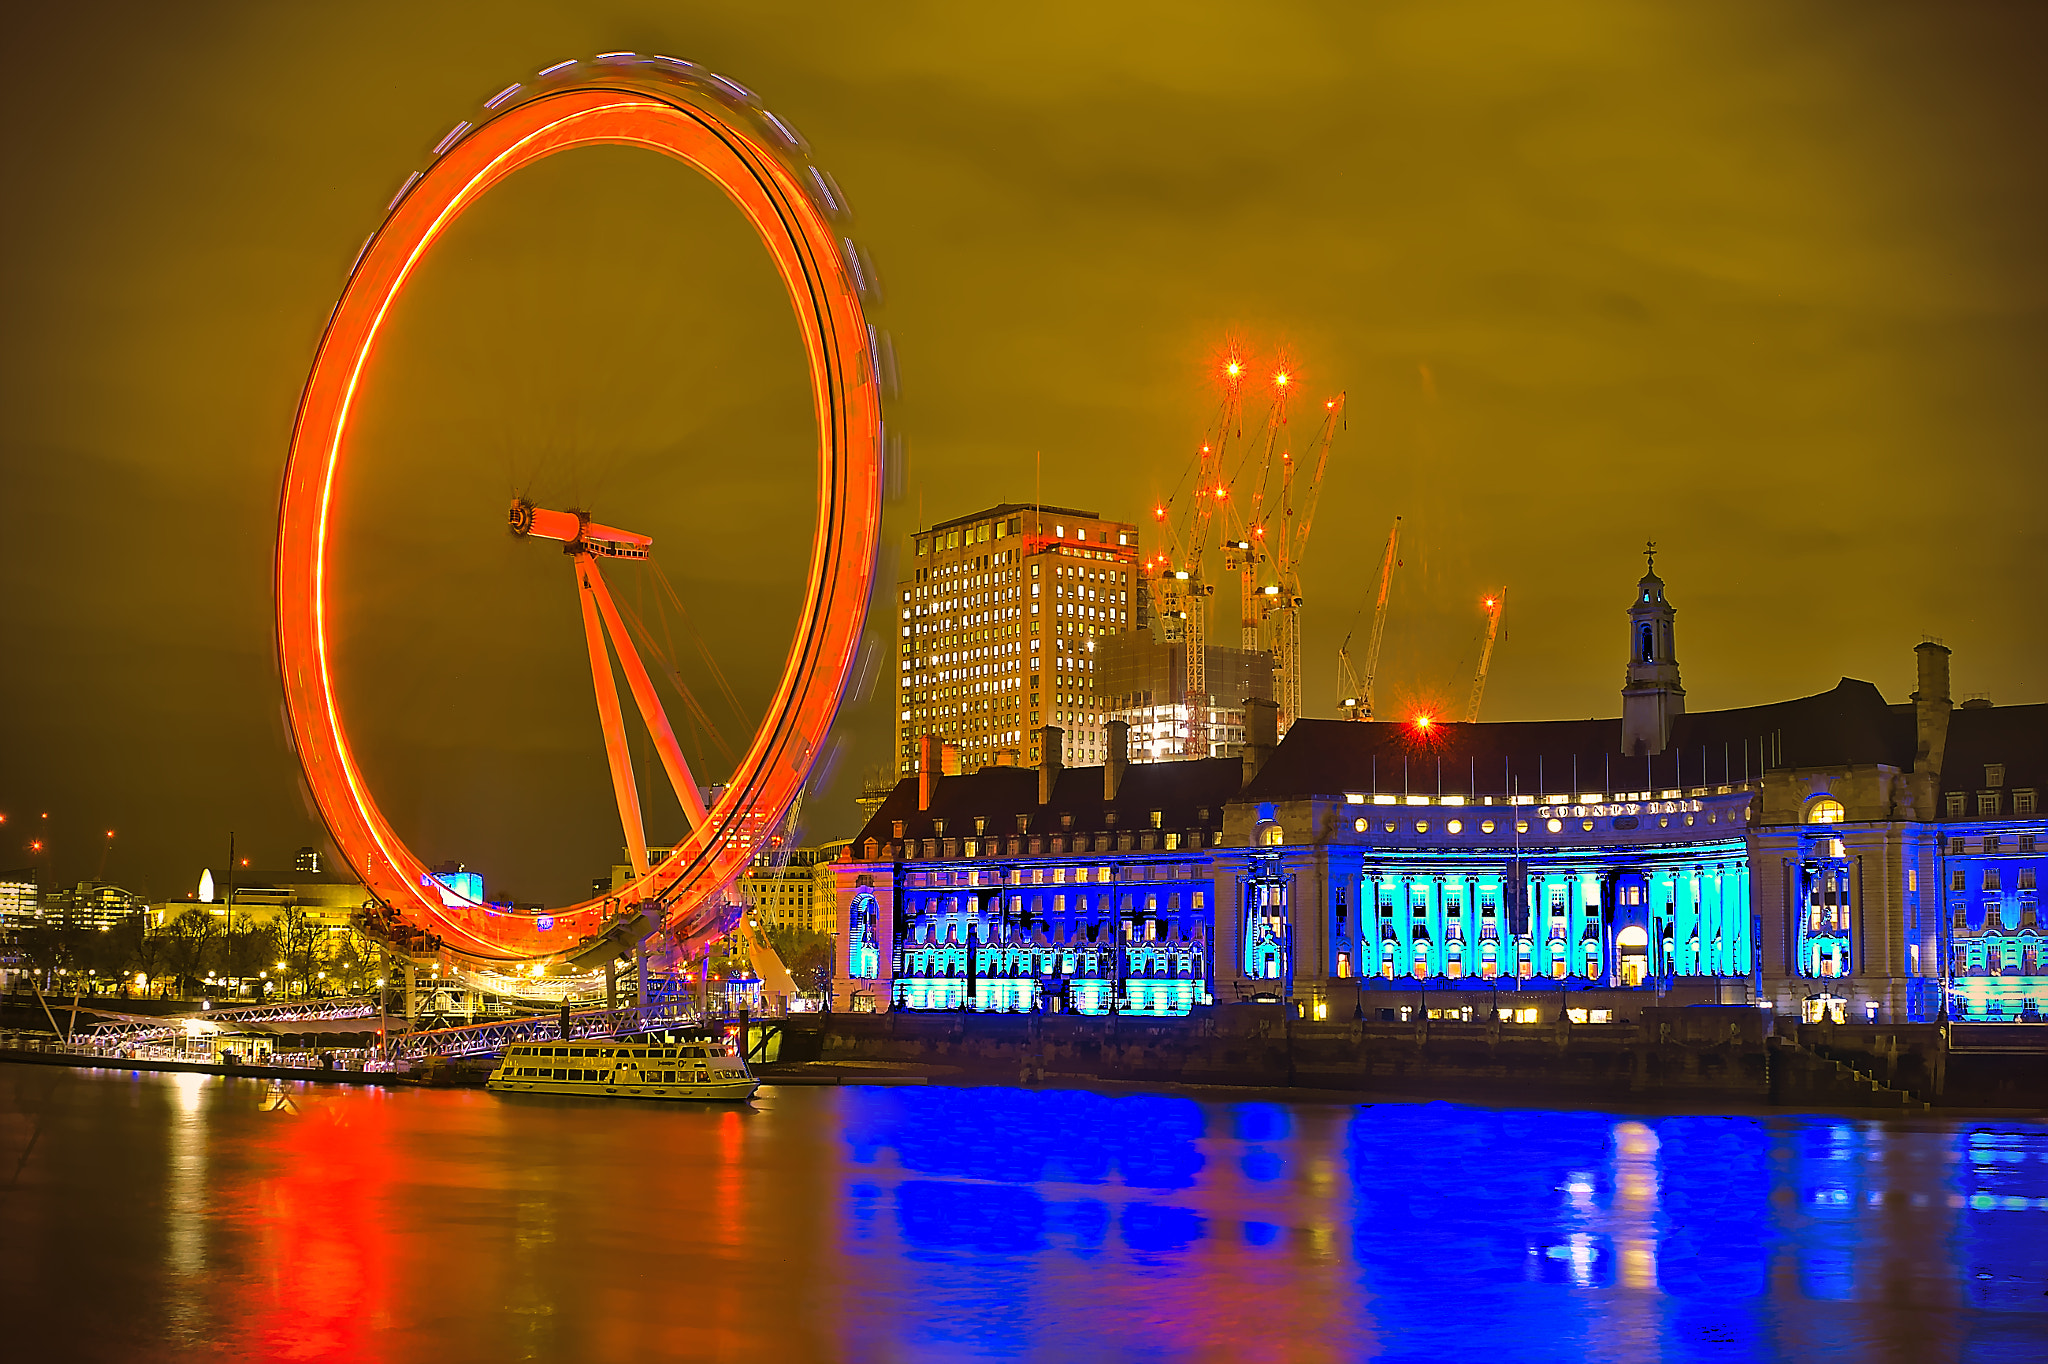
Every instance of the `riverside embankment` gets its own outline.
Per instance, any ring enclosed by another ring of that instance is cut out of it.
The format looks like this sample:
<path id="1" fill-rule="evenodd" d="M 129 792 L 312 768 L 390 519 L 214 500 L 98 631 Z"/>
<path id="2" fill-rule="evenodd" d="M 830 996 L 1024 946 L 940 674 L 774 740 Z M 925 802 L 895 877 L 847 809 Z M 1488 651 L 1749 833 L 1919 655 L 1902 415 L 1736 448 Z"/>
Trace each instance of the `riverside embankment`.
<path id="1" fill-rule="evenodd" d="M 1788 1024 L 1746 1007 L 1645 1009 L 1640 1021 L 1593 1024 L 1556 1023 L 1315 1021 L 1290 1018 L 1280 1006 L 1234 1005 L 1198 1010 L 1187 1018 L 895 1013 L 798 1016 L 786 1021 L 779 1058 L 785 1067 L 856 1062 L 931 1067 L 948 1076 L 1009 1082 L 1075 1079 L 1493 1100 L 1921 1109 L 1925 1107 L 2039 1111 L 2048 1107 L 2048 1028 L 1999 1027 L 1980 1039 L 1972 1030 L 1930 1024 L 1849 1026 Z"/>

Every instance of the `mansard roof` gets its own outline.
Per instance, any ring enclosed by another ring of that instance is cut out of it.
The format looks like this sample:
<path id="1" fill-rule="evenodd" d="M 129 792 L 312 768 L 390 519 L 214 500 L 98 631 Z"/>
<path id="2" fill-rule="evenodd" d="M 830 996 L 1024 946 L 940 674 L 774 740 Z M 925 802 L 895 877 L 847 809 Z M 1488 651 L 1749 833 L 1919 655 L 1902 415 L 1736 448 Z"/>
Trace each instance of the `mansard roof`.
<path id="1" fill-rule="evenodd" d="M 2003 766 L 2003 790 L 2048 788 L 2048 703 L 1997 707 L 1960 705 L 1951 712 L 1941 779 L 1942 791 L 1971 793 L 1995 790 L 1988 782 L 1986 768 L 1995 765 Z M 1974 802 L 1965 808 L 1974 815 Z"/>
<path id="2" fill-rule="evenodd" d="M 1245 799 L 1273 800 L 1355 792 L 1488 795 L 1652 789 L 1742 781 L 1764 767 L 1813 767 L 1884 763 L 1911 769 L 1915 741 L 1912 715 L 1895 713 L 1873 684 L 1845 678 L 1827 693 L 1767 705 L 1680 715 L 1665 752 L 1648 758 L 1622 752 L 1620 719 L 1517 722 L 1433 722 L 1426 731 L 1408 722 L 1298 721 L 1244 792 Z"/>
<path id="3" fill-rule="evenodd" d="M 983 818 L 988 836 L 1018 833 L 1017 817 L 1028 816 L 1028 834 L 1061 831 L 1060 815 L 1072 815 L 1072 829 L 1098 831 L 1111 827 L 1107 815 L 1115 811 L 1117 830 L 1151 827 L 1150 812 L 1160 811 L 1162 829 L 1220 829 L 1224 805 L 1237 796 L 1243 768 L 1238 758 L 1131 764 L 1126 770 L 1115 802 L 1104 801 L 1102 767 L 1063 768 L 1057 777 L 1050 802 L 1039 805 L 1037 768 L 989 767 L 958 777 L 938 777 L 930 810 L 918 810 L 918 777 L 902 778 L 854 842 L 892 840 L 896 821 L 904 822 L 904 838 L 939 837 L 938 822 L 944 822 L 944 837 L 976 836 L 975 819 Z"/>

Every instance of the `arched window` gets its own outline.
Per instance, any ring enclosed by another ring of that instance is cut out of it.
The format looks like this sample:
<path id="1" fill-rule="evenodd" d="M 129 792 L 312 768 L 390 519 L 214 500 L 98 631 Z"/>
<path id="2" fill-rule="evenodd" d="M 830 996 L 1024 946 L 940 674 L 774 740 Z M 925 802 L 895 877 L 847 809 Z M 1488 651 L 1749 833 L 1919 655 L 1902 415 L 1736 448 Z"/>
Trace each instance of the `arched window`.
<path id="1" fill-rule="evenodd" d="M 1822 796 L 1815 799 L 1808 805 L 1804 821 L 1811 824 L 1836 824 L 1845 820 L 1846 810 L 1841 802 L 1829 796 Z"/>

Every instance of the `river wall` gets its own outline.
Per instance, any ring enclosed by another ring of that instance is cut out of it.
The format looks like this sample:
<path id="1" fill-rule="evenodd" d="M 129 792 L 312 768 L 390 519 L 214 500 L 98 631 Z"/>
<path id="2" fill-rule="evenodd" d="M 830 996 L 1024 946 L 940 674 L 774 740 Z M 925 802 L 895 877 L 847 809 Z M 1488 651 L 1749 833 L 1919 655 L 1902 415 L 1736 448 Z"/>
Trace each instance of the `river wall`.
<path id="1" fill-rule="evenodd" d="M 1767 1013 L 1744 1006 L 1645 1009 L 1638 1021 L 1599 1024 L 1414 1021 L 1317 1022 L 1290 1017 L 1280 1006 L 1224 1005 L 1178 1018 L 913 1013 L 812 1015 L 788 1019 L 781 1041 L 780 1064 L 925 1066 L 947 1075 L 1005 1083 L 1083 1079 L 1489 1100 L 1922 1109 L 1929 1107 L 2048 1108 L 2048 1046 L 2011 1046 L 1989 1053 L 1952 1047 L 1940 1025 L 1782 1027 Z"/>

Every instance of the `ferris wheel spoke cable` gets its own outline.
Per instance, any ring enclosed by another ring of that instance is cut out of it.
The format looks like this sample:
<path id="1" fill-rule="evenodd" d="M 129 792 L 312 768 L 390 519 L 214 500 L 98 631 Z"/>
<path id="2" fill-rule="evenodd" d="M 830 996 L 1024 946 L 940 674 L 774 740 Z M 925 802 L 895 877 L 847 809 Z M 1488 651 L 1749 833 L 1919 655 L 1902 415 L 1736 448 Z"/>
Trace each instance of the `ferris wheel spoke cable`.
<path id="1" fill-rule="evenodd" d="M 694 731 L 706 735 L 719 754 L 728 764 L 735 760 L 733 751 L 680 672 L 674 660 L 672 643 L 666 652 L 655 639 L 643 619 L 628 606 L 622 604 L 618 606 L 626 625 L 649 656 L 653 657 L 663 676 L 683 704 Z"/>

